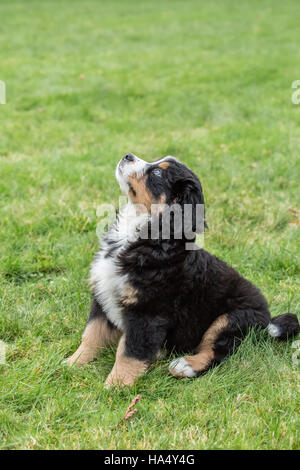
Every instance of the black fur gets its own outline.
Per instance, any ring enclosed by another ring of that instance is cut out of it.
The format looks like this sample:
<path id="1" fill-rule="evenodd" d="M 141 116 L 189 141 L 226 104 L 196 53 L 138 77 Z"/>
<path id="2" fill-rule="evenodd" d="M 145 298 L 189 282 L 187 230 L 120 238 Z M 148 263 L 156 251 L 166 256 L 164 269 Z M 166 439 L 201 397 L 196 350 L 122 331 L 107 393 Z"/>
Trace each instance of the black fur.
<path id="1" fill-rule="evenodd" d="M 144 350 L 148 348 L 149 339 L 145 340 L 145 333 L 150 331 L 153 343 L 152 350 L 153 358 L 164 342 L 168 350 L 177 350 L 181 352 L 189 352 L 198 346 L 204 333 L 218 316 L 229 314 L 229 326 L 219 339 L 224 345 L 218 349 L 218 356 L 222 355 L 220 350 L 225 348 L 224 357 L 232 351 L 234 337 L 240 340 L 250 327 L 266 328 L 270 321 L 270 315 L 267 303 L 258 289 L 219 259 L 202 249 L 187 252 L 183 246 L 170 247 L 170 241 L 164 241 L 149 249 L 149 243 L 139 242 L 120 255 L 120 266 L 129 276 L 130 284 L 138 290 L 138 303 L 123 310 L 130 340 L 134 342 L 128 350 L 132 356 L 142 359 L 146 357 Z M 132 334 L 135 327 L 137 334 Z"/>
<path id="2" fill-rule="evenodd" d="M 177 227 L 172 227 L 170 239 L 139 239 L 128 246 L 117 255 L 117 262 L 120 273 L 127 275 L 129 284 L 137 291 L 137 302 L 125 306 L 120 298 L 126 341 L 125 353 L 130 357 L 149 362 L 154 360 L 164 344 L 169 351 L 191 352 L 198 346 L 204 334 L 216 319 L 222 315 L 227 315 L 228 324 L 216 337 L 214 345 L 214 358 L 208 367 L 220 362 L 238 346 L 249 329 L 253 327 L 263 329 L 270 325 L 271 319 L 268 304 L 261 291 L 224 262 L 203 249 L 186 251 L 186 238 L 176 239 L 173 235 Z M 184 165 L 176 161 L 170 161 L 170 165 L 157 176 L 153 166 L 147 170 L 146 178 L 147 189 L 157 198 L 164 194 L 168 205 L 175 203 L 183 205 L 192 203 L 194 211 L 197 204 L 205 204 L 201 184 L 196 175 Z M 288 314 L 272 319 L 272 323 L 281 329 L 281 338 L 291 337 L 299 332 L 299 322 L 295 315 Z M 93 300 L 91 318 L 95 315 L 103 315 L 103 311 Z M 193 235 L 191 240 L 195 240 L 195 232 L 200 230 L 193 216 L 192 227 Z M 112 253 L 114 249 L 113 243 L 111 247 Z"/>
<path id="3" fill-rule="evenodd" d="M 276 338 L 281 339 L 285 340 L 294 336 L 300 333 L 300 327 L 298 319 L 296 315 L 289 313 L 285 313 L 287 314 L 282 314 L 276 317 L 271 320 L 271 324 L 274 325 L 279 328 L 279 329 L 280 334 Z"/>

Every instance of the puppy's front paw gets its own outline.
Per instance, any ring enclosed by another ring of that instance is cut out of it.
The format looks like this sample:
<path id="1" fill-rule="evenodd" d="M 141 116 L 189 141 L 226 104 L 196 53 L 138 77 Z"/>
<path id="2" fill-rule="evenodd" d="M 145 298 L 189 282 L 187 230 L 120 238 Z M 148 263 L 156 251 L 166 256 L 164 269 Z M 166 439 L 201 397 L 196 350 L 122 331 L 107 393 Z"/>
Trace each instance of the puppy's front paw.
<path id="1" fill-rule="evenodd" d="M 106 389 L 113 387 L 117 387 L 132 386 L 134 382 L 134 378 L 127 377 L 111 372 L 107 378 L 104 385 Z"/>
<path id="2" fill-rule="evenodd" d="M 70 366 L 76 365 L 80 365 L 84 364 L 84 360 L 82 363 L 80 356 L 77 356 L 73 354 L 73 355 L 63 360 L 62 363 L 63 364 L 72 367 Z"/>
<path id="3" fill-rule="evenodd" d="M 177 358 L 172 361 L 169 366 L 169 372 L 173 375 L 177 377 L 185 377 L 192 378 L 196 376 L 197 374 L 184 357 L 180 357 L 182 358 Z"/>
<path id="4" fill-rule="evenodd" d="M 89 362 L 94 359 L 97 355 L 95 350 L 84 348 L 81 345 L 76 352 L 62 362 L 70 366 L 77 365 L 75 366 L 80 366 L 85 364 Z"/>

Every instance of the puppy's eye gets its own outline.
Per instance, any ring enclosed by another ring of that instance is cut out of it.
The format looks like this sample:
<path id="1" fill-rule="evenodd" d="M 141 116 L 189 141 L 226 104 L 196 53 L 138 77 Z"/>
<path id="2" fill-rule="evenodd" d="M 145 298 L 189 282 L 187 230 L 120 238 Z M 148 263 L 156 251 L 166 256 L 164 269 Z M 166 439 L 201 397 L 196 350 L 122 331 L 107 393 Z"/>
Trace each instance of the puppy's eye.
<path id="1" fill-rule="evenodd" d="M 156 176 L 161 177 L 162 175 L 162 170 L 158 168 L 155 168 L 152 172 L 153 175 Z"/>

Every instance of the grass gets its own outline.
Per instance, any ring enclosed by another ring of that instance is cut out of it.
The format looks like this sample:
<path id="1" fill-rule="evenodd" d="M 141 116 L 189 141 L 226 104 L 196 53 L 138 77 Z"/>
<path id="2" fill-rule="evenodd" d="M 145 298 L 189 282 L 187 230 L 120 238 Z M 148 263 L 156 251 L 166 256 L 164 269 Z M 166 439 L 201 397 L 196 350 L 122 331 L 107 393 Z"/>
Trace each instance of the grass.
<path id="1" fill-rule="evenodd" d="M 159 361 L 131 390 L 107 391 L 102 385 L 114 362 L 114 351 L 106 350 L 101 358 L 85 367 L 71 370 L 61 365 L 61 360 L 77 348 L 89 309 L 90 295 L 87 281 L 89 266 L 98 245 L 96 208 L 99 203 L 117 201 L 120 193 L 114 178 L 114 168 L 120 156 L 129 151 L 149 160 L 171 154 L 183 159 L 201 178 L 205 192 L 210 230 L 205 237 L 205 248 L 230 263 L 262 289 L 270 303 L 272 314 L 300 311 L 299 215 L 300 207 L 300 106 L 291 104 L 292 82 L 299 78 L 299 25 L 300 5 L 297 0 L 204 2 L 200 1 L 60 1 L 0 1 L 0 77 L 7 85 L 7 105 L 1 105 L 0 176 L 1 213 L 0 248 L 0 337 L 7 345 L 7 363 L 0 366 L 0 449 L 300 449 L 299 402 L 299 367 L 293 363 L 291 343 L 282 344 L 252 332 L 234 357 L 196 381 L 177 381 L 167 374 L 168 359 Z M 127 407 L 137 393 L 142 393 L 138 414 L 125 424 L 121 421 Z"/>

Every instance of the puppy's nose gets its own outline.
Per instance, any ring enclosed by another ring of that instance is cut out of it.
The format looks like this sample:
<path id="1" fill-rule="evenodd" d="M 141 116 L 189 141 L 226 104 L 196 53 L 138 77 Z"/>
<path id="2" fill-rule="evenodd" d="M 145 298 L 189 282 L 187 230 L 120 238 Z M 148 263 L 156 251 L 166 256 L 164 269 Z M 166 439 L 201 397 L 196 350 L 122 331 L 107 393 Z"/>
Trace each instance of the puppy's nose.
<path id="1" fill-rule="evenodd" d="M 126 154 L 123 158 L 123 160 L 130 162 L 134 161 L 135 160 L 135 156 L 131 153 Z"/>

